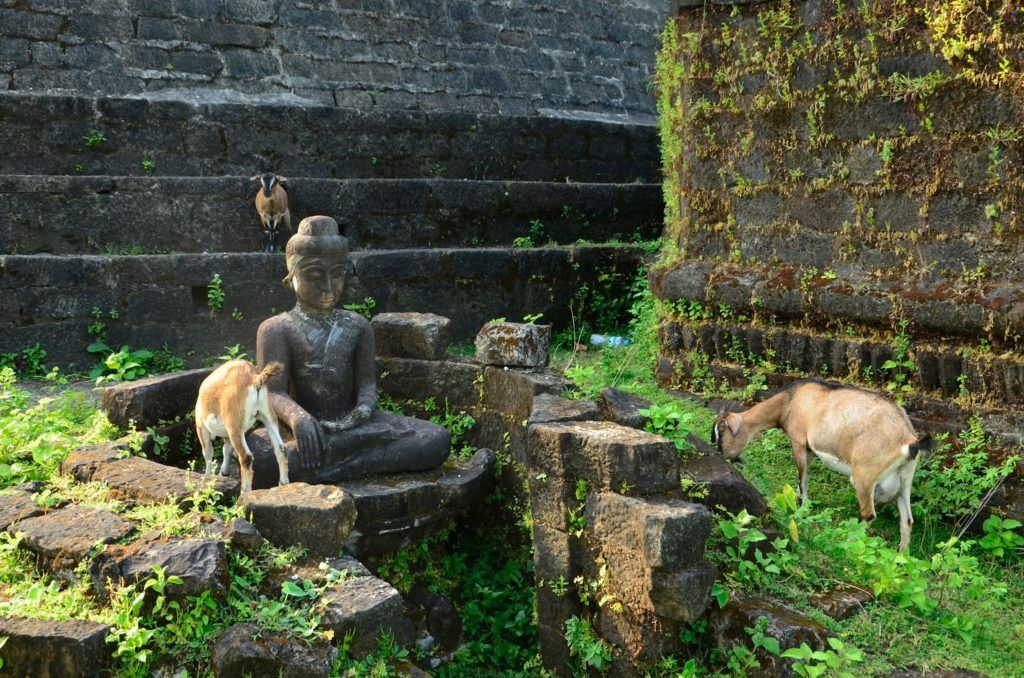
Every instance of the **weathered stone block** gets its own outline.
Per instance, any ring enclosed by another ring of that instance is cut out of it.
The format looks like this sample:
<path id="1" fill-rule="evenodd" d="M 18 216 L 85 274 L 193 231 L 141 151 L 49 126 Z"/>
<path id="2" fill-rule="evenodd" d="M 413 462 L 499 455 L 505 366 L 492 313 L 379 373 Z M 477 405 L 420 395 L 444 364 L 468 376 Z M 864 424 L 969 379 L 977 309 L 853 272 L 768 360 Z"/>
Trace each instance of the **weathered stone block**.
<path id="1" fill-rule="evenodd" d="M 37 517 L 30 518 L 14 524 L 11 529 L 25 533 L 21 545 L 47 561 L 53 570 L 73 569 L 97 543 L 113 543 L 131 534 L 135 528 L 131 523 L 108 511 L 71 505 Z"/>
<path id="2" fill-rule="evenodd" d="M 227 501 L 238 495 L 239 483 L 235 479 L 213 474 L 206 475 L 162 464 L 138 456 L 98 462 L 90 480 L 107 483 L 113 496 L 149 503 L 171 501 L 181 504 L 187 503 L 195 492 L 211 487 L 222 495 L 222 500 Z"/>
<path id="3" fill-rule="evenodd" d="M 214 368 L 203 368 L 153 377 L 121 384 L 103 389 L 101 395 L 102 405 L 112 423 L 122 429 L 127 429 L 130 421 L 134 421 L 138 430 L 157 425 L 160 420 L 170 420 L 194 410 L 199 388 L 204 379 L 212 372 Z"/>
<path id="4" fill-rule="evenodd" d="M 333 630 L 336 638 L 343 638 L 349 633 L 354 634 L 350 651 L 354 657 L 362 657 L 376 650 L 378 637 L 383 633 L 388 633 L 399 647 L 410 647 L 413 640 L 412 623 L 406 614 L 404 601 L 398 591 L 388 583 L 372 576 L 361 576 L 345 580 L 322 595 L 327 602 L 321 623 L 324 628 Z"/>
<path id="5" fill-rule="evenodd" d="M 245 623 L 234 625 L 221 633 L 213 643 L 211 658 L 215 675 L 222 678 L 325 678 L 330 675 L 331 664 L 336 651 L 326 643 L 307 644 L 304 640 L 288 634 L 268 634 L 258 624 Z"/>
<path id="6" fill-rule="evenodd" d="M 84 620 L 56 621 L 37 620 L 13 617 L 0 617 L 0 635 L 8 639 L 0 650 L 0 657 L 3 661 L 4 675 L 23 676 L 51 676 L 65 678 L 86 678 L 105 674 L 111 668 L 113 647 L 104 641 L 111 627 Z"/>
<path id="7" fill-rule="evenodd" d="M 278 546 L 305 546 L 313 555 L 336 556 L 344 546 L 356 522 L 356 505 L 351 495 L 336 487 L 291 483 L 265 490 L 255 490 L 240 498 L 239 503 L 251 516 L 252 521 L 264 537 Z"/>
<path id="8" fill-rule="evenodd" d="M 545 367 L 548 362 L 548 351 L 551 333 L 551 325 L 535 325 L 522 323 L 490 322 L 485 324 L 478 334 L 475 341 L 477 359 L 483 364 L 512 367 Z"/>
<path id="9" fill-rule="evenodd" d="M 586 505 L 588 531 L 608 547 L 642 556 L 645 564 L 651 568 L 677 569 L 689 567 L 703 560 L 705 542 L 710 534 L 711 526 L 710 514 L 705 507 L 678 500 L 647 500 L 624 496 L 613 492 L 588 494 Z"/>
<path id="10" fill-rule="evenodd" d="M 443 358 L 448 339 L 449 318 L 429 313 L 382 313 L 373 317 L 371 323 L 378 355 L 427 360 L 439 360 Z"/>
<path id="11" fill-rule="evenodd" d="M 570 382 L 564 376 L 550 369 L 533 370 L 491 367 L 487 367 L 484 372 L 483 403 L 486 408 L 507 415 L 518 423 L 528 419 L 532 411 L 535 396 L 544 394 L 557 395 L 562 393 Z"/>
<path id="12" fill-rule="evenodd" d="M 714 510 L 720 506 L 730 513 L 736 514 L 745 508 L 750 515 L 761 516 L 767 512 L 767 505 L 762 495 L 728 462 L 719 455 L 711 453 L 685 459 L 681 462 L 680 471 L 682 478 L 692 480 L 700 489 L 707 488 L 707 495 L 698 502 Z"/>
<path id="13" fill-rule="evenodd" d="M 575 499 L 573 486 L 565 481 L 560 477 L 549 472 L 531 467 L 527 471 L 528 475 L 531 515 L 535 524 L 563 531 L 569 530 L 568 511 L 571 506 L 575 510 L 580 502 Z"/>
<path id="14" fill-rule="evenodd" d="M 378 359 L 382 375 L 378 382 L 380 389 L 394 398 L 421 401 L 431 398 L 441 401 L 446 400 L 451 407 L 472 408 L 479 404 L 484 367 L 476 363 L 456 359 L 442 361 L 387 357 Z"/>
<path id="15" fill-rule="evenodd" d="M 865 605 L 873 600 L 874 596 L 871 590 L 845 585 L 829 591 L 809 597 L 810 605 L 820 610 L 827 615 L 838 621 L 842 621 L 852 616 L 861 610 Z"/>
<path id="16" fill-rule="evenodd" d="M 153 566 L 163 567 L 167 576 L 179 576 L 182 580 L 182 584 L 169 586 L 166 593 L 169 598 L 179 600 L 210 590 L 216 599 L 226 596 L 228 588 L 227 554 L 224 543 L 218 540 L 202 539 L 168 540 L 154 534 L 126 546 L 110 547 L 96 556 L 90 564 L 89 570 L 95 592 L 102 599 L 106 597 L 108 581 L 116 584 L 134 584 L 153 577 Z"/>
<path id="17" fill-rule="evenodd" d="M 9 489 L 0 494 L 0 531 L 5 531 L 13 524 L 19 521 L 41 515 L 45 510 L 35 502 L 34 493 L 29 491 Z"/>
<path id="18" fill-rule="evenodd" d="M 534 397 L 531 412 L 529 418 L 529 423 L 549 423 L 573 421 L 597 421 L 602 417 L 597 404 L 588 400 L 572 400 L 549 394 L 542 394 Z"/>
<path id="19" fill-rule="evenodd" d="M 679 492 L 679 468 L 674 444 L 660 436 L 608 422 L 572 422 L 552 424 L 537 424 L 529 427 L 528 464 L 529 468 L 544 469 L 549 475 L 576 480 L 586 480 L 591 490 L 609 489 L 619 491 L 625 487 L 640 495 Z"/>
<path id="20" fill-rule="evenodd" d="M 660 617 L 682 622 L 692 622 L 701 617 L 710 604 L 710 592 L 716 576 L 716 568 L 711 563 L 703 562 L 687 569 L 670 571 L 656 570 L 651 571 L 651 581 L 650 598 L 654 606 L 654 612 Z"/>
<path id="21" fill-rule="evenodd" d="M 650 418 L 640 414 L 640 410 L 651 407 L 651 402 L 615 388 L 606 387 L 602 390 L 598 404 L 602 415 L 605 419 L 631 428 L 644 429 Z"/>
<path id="22" fill-rule="evenodd" d="M 80 482 L 89 482 L 96 471 L 99 467 L 122 457 L 128 449 L 128 443 L 123 441 L 116 441 L 79 448 L 73 451 L 61 462 L 60 469 L 62 474 L 71 476 Z"/>
<path id="23" fill-rule="evenodd" d="M 744 628 L 753 628 L 763 619 L 766 623 L 765 634 L 777 640 L 782 650 L 797 647 L 806 642 L 812 649 L 822 650 L 827 648 L 827 639 L 831 634 L 824 626 L 770 599 L 732 592 L 730 600 L 723 609 L 712 608 L 709 625 L 719 648 L 724 652 L 737 645 L 749 646 L 749 637 Z M 762 650 L 757 653 L 762 667 L 768 667 L 776 676 L 786 661 L 769 655 Z"/>

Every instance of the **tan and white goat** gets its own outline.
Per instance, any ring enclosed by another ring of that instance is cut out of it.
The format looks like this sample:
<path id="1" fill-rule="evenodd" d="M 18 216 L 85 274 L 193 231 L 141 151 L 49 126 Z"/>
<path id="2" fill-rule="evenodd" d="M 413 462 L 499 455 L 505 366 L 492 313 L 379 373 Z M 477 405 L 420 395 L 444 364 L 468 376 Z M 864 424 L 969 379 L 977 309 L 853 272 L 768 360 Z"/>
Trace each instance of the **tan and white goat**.
<path id="1" fill-rule="evenodd" d="M 276 362 L 270 363 L 259 373 L 251 363 L 244 360 L 230 360 L 217 368 L 205 379 L 200 387 L 195 410 L 195 421 L 206 464 L 205 474 L 213 473 L 213 438 L 224 438 L 223 459 L 220 474 L 227 475 L 233 450 L 239 459 L 242 495 L 252 490 L 253 456 L 244 435 L 259 419 L 267 429 L 279 467 L 281 486 L 288 483 L 288 464 L 283 441 L 278 430 L 277 419 L 269 402 L 268 381 L 283 370 L 283 364 Z"/>
<path id="2" fill-rule="evenodd" d="M 255 175 L 250 178 L 251 181 L 260 181 L 261 187 L 256 194 L 255 201 L 256 209 L 267 236 L 267 251 L 272 253 L 275 249 L 275 240 L 279 225 L 283 224 L 288 233 L 292 233 L 290 214 L 288 203 L 288 195 L 282 184 L 287 183 L 287 178 L 270 172 L 266 172 L 261 175 Z"/>
<path id="3" fill-rule="evenodd" d="M 769 428 L 781 428 L 789 437 L 799 473 L 799 485 L 802 498 L 807 500 L 807 471 L 814 454 L 828 467 L 849 477 L 855 490 L 862 518 L 870 523 L 875 517 L 875 502 L 881 504 L 896 500 L 900 518 L 900 551 L 908 546 L 913 522 L 910 504 L 910 493 L 919 451 L 931 448 L 930 435 L 919 440 L 904 409 L 882 395 L 860 389 L 814 380 L 804 380 L 796 383 L 744 412 L 719 414 L 710 439 L 726 459 L 738 459 L 752 437 Z"/>

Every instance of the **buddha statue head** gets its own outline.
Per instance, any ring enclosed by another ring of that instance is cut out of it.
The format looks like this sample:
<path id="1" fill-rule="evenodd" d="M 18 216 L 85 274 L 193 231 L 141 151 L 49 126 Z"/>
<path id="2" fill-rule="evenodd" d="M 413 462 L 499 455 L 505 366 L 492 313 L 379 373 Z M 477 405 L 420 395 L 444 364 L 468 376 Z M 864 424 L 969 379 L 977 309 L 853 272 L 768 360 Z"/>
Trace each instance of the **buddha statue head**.
<path id="1" fill-rule="evenodd" d="M 295 291 L 299 307 L 304 311 L 319 314 L 329 313 L 341 299 L 347 270 L 348 244 L 347 239 L 340 235 L 337 222 L 332 218 L 325 216 L 311 216 L 302 220 L 295 234 L 288 240 L 285 251 L 288 274 L 284 281 Z"/>

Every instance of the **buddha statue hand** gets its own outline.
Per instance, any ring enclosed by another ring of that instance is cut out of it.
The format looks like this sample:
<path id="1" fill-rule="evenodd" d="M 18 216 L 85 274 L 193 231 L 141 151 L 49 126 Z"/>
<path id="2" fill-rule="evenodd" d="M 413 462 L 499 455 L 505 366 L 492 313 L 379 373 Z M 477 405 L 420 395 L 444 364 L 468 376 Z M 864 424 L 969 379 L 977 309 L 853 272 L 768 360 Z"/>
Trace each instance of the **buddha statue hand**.
<path id="1" fill-rule="evenodd" d="M 297 447 L 300 468 L 313 469 L 320 466 L 322 452 L 324 448 L 323 433 L 320 423 L 307 413 L 305 416 L 297 418 L 292 427 Z"/>
<path id="2" fill-rule="evenodd" d="M 344 431 L 356 427 L 369 420 L 372 416 L 373 412 L 367 405 L 360 405 L 355 408 L 344 418 L 340 421 L 326 421 L 322 423 L 323 427 L 327 432 L 334 433 Z"/>

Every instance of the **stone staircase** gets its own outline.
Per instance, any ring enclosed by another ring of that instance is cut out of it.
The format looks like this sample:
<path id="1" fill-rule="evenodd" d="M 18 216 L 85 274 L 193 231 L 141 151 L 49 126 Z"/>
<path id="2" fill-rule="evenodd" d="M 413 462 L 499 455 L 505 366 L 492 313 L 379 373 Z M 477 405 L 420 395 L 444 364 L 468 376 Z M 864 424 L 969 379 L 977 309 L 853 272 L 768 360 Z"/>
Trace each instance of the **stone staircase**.
<path id="1" fill-rule="evenodd" d="M 557 327 L 569 321 L 569 303 L 576 291 L 603 283 L 623 292 L 643 255 L 636 242 L 658 237 L 662 213 L 655 128 L 649 125 L 560 118 L 394 110 L 362 110 L 280 103 L 253 105 L 123 97 L 44 94 L 0 92 L 0 203 L 0 286 L 3 290 L 0 352 L 18 351 L 39 341 L 54 364 L 86 366 L 87 325 L 102 313 L 110 344 L 167 348 L 196 364 L 236 343 L 252 352 L 257 324 L 293 303 L 291 292 L 279 283 L 285 274 L 283 255 L 261 253 L 261 231 L 252 202 L 257 186 L 249 176 L 269 169 L 287 177 L 294 224 L 313 213 L 337 218 L 353 249 L 346 304 L 373 297 L 376 311 L 428 311 L 452 317 L 452 341 L 467 342 L 488 319 L 540 313 Z M 207 290 L 215 273 L 223 279 L 224 306 L 217 312 L 207 304 Z"/>

